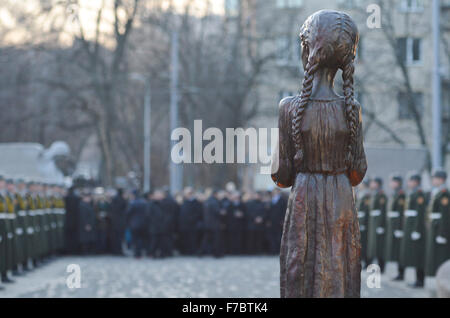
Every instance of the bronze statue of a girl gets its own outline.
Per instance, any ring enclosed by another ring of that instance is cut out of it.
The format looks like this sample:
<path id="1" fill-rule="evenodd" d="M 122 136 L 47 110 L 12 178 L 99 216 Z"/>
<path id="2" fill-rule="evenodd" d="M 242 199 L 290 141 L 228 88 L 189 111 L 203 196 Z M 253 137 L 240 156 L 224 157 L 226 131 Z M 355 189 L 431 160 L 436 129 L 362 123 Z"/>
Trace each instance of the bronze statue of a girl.
<path id="1" fill-rule="evenodd" d="M 302 45 L 302 59 L 304 71 L 303 87 L 300 95 L 283 99 L 280 103 L 279 114 L 279 142 L 278 160 L 274 161 L 272 178 L 279 187 L 292 187 L 290 198 L 284 224 L 280 258 L 280 279 L 281 297 L 360 297 L 360 234 L 352 186 L 358 185 L 364 178 L 367 166 L 363 145 L 361 107 L 354 98 L 353 79 L 355 53 L 359 38 L 357 27 L 349 15 L 339 11 L 323 10 L 315 13 L 306 20 L 300 34 Z M 344 97 L 334 93 L 334 79 L 338 69 L 342 70 Z"/>

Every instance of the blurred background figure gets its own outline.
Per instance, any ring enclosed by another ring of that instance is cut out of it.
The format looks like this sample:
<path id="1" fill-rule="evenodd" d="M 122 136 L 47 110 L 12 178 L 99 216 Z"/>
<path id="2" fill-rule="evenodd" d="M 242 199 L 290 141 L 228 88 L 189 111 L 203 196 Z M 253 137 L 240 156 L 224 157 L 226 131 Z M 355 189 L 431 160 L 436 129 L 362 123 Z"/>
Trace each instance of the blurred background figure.
<path id="1" fill-rule="evenodd" d="M 122 244 L 125 238 L 126 218 L 127 200 L 125 199 L 124 192 L 122 188 L 118 188 L 116 194 L 113 198 L 111 204 L 110 218 L 111 220 L 111 250 L 114 255 L 123 255 L 123 249 Z"/>
<path id="2" fill-rule="evenodd" d="M 260 196 L 257 192 L 250 192 L 249 196 L 249 200 L 245 203 L 245 207 L 247 220 L 247 252 L 250 254 L 260 254 L 263 252 L 264 236 L 264 222 L 266 214 L 266 210 Z"/>
<path id="3" fill-rule="evenodd" d="M 126 222 L 127 226 L 130 230 L 131 234 L 131 242 L 134 253 L 135 258 L 141 258 L 146 248 L 145 244 L 148 240 L 149 233 L 148 216 L 148 205 L 145 199 L 142 198 L 138 190 L 134 190 L 130 196 L 130 201 L 127 208 L 126 213 Z"/>
<path id="4" fill-rule="evenodd" d="M 76 254 L 80 252 L 79 248 L 80 240 L 80 201 L 80 197 L 78 196 L 74 187 L 70 187 L 67 194 L 65 198 L 65 207 L 66 211 L 65 216 L 65 225 L 64 229 L 65 237 L 65 250 L 67 254 Z M 33 187 L 32 183 L 29 187 Z"/>
<path id="5" fill-rule="evenodd" d="M 95 227 L 96 221 L 96 217 L 93 205 L 93 200 L 91 192 L 89 189 L 82 189 L 81 200 L 79 204 L 79 229 L 78 227 L 80 246 L 80 251 L 82 255 L 87 255 L 91 254 L 95 252 L 95 243 L 97 239 L 96 229 Z"/>
<path id="6" fill-rule="evenodd" d="M 181 206 L 179 215 L 178 220 L 178 226 L 180 238 L 180 252 L 184 255 L 193 255 L 198 252 L 199 232 L 199 227 L 202 217 L 203 212 L 203 208 L 201 204 L 195 196 L 194 190 L 188 186 L 184 192 L 183 202 Z"/>
<path id="7" fill-rule="evenodd" d="M 245 250 L 245 237 L 246 221 L 245 208 L 241 200 L 240 193 L 235 191 L 230 194 L 230 204 L 228 208 L 228 241 L 230 245 L 230 254 L 235 255 L 240 255 L 244 254 Z"/>
<path id="8" fill-rule="evenodd" d="M 272 225 L 269 237 L 270 237 L 270 253 L 275 254 L 279 254 L 280 250 L 281 240 L 285 215 L 287 208 L 287 204 L 288 200 L 285 194 L 281 192 L 280 188 L 276 188 L 272 191 L 272 195 L 270 205 L 270 211 L 268 217 L 269 220 Z"/>

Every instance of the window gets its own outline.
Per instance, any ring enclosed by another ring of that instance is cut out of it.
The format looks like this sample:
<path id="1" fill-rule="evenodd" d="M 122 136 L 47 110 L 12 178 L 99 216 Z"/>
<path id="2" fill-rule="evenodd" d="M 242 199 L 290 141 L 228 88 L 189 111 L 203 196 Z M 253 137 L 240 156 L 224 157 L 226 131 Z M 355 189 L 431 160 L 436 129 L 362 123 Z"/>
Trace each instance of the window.
<path id="1" fill-rule="evenodd" d="M 300 39 L 296 36 L 296 40 L 292 39 L 290 35 L 285 35 L 277 38 L 277 60 L 279 64 L 293 64 L 297 65 L 301 60 L 301 44 Z"/>
<path id="2" fill-rule="evenodd" d="M 276 4 L 277 8 L 297 8 L 302 6 L 303 4 L 303 0 L 276 0 Z"/>
<path id="3" fill-rule="evenodd" d="M 289 62 L 290 58 L 290 49 L 289 51 L 290 44 L 290 40 L 288 36 L 282 36 L 277 39 L 277 60 L 280 62 Z"/>
<path id="4" fill-rule="evenodd" d="M 402 37 L 397 39 L 397 53 L 400 58 L 404 63 L 408 65 L 420 63 L 422 58 L 421 55 L 422 48 L 421 47 L 422 42 L 420 38 Z"/>
<path id="5" fill-rule="evenodd" d="M 348 9 L 352 9 L 360 7 L 362 3 L 362 0 L 337 0 L 337 4 L 339 8 Z"/>
<path id="6" fill-rule="evenodd" d="M 279 100 L 281 100 L 286 97 L 293 96 L 294 96 L 294 93 L 291 91 L 281 90 L 279 93 Z"/>
<path id="7" fill-rule="evenodd" d="M 410 106 L 414 107 L 413 105 L 409 105 L 410 102 L 408 98 L 408 94 L 404 92 L 399 92 L 397 98 L 398 99 L 399 111 L 398 115 L 399 119 L 414 119 L 414 113 L 411 108 Z M 420 92 L 414 92 L 413 95 L 414 102 L 419 116 L 420 118 L 423 114 L 423 94 Z"/>
<path id="8" fill-rule="evenodd" d="M 239 14 L 240 4 L 240 0 L 225 0 L 225 11 L 226 15 L 231 16 L 235 16 Z"/>
<path id="9" fill-rule="evenodd" d="M 413 12 L 422 12 L 424 8 L 424 5 L 423 0 L 402 0 L 400 7 L 400 11 L 412 13 Z"/>

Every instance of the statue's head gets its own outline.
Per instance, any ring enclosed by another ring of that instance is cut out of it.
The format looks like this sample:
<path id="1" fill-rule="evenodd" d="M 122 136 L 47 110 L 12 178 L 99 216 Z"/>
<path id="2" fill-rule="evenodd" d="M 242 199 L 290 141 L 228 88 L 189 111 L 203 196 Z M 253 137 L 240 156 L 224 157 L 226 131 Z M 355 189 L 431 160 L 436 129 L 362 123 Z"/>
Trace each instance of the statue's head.
<path id="1" fill-rule="evenodd" d="M 296 150 L 294 158 L 294 166 L 299 167 L 303 160 L 302 140 L 300 127 L 304 111 L 308 103 L 312 93 L 314 77 L 317 71 L 325 67 L 337 71 L 338 68 L 342 69 L 343 87 L 345 102 L 345 112 L 348 126 L 350 130 L 350 138 L 347 146 L 348 150 L 348 157 L 346 161 L 347 166 L 351 167 L 354 162 L 353 146 L 356 142 L 356 133 L 358 122 L 358 112 L 354 98 L 353 78 L 354 72 L 354 62 L 356 50 L 359 38 L 357 27 L 353 20 L 346 13 L 330 10 L 321 10 L 308 17 L 302 27 L 300 34 L 302 46 L 302 60 L 304 68 L 304 74 L 302 92 L 294 101 L 295 114 L 292 126 Z"/>
<path id="2" fill-rule="evenodd" d="M 358 30 L 356 25 L 349 15 L 342 12 L 331 10 L 321 10 L 308 17 L 301 29 L 300 35 L 302 47 L 302 62 L 306 70 L 308 62 L 310 65 L 317 64 L 326 67 L 334 67 L 343 69 L 345 65 L 354 60 L 359 37 Z"/>

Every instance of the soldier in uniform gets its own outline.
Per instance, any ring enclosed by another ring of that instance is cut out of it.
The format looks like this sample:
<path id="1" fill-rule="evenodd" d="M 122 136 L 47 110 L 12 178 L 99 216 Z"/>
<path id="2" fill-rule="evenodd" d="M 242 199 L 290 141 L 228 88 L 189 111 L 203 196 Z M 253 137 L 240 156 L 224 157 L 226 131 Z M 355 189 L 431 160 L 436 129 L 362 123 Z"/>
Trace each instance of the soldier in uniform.
<path id="1" fill-rule="evenodd" d="M 24 236 L 23 229 L 18 222 L 17 213 L 17 208 L 16 191 L 14 181 L 11 179 L 6 179 L 6 193 L 5 198 L 7 207 L 7 211 L 10 218 L 11 229 L 13 236 L 12 242 L 13 256 L 13 266 L 12 270 L 13 276 L 19 276 L 23 274 L 19 270 L 19 266 L 21 266 L 24 260 L 23 253 L 23 238 Z"/>
<path id="2" fill-rule="evenodd" d="M 382 273 L 384 272 L 385 264 L 385 233 L 386 219 L 387 201 L 387 197 L 382 189 L 383 185 L 383 180 L 377 177 L 370 181 L 370 187 L 373 197 L 369 219 L 368 246 L 368 261 L 370 265 L 376 257 Z"/>
<path id="3" fill-rule="evenodd" d="M 401 242 L 399 265 L 401 268 L 414 267 L 416 272 L 416 282 L 410 286 L 418 288 L 423 287 L 425 275 L 424 271 L 425 261 L 425 223 L 426 207 L 427 205 L 425 193 L 421 190 L 421 176 L 417 173 L 410 175 L 408 182 L 408 188 L 410 192 L 407 202 L 407 207 L 404 214 L 403 231 L 403 235 Z"/>
<path id="4" fill-rule="evenodd" d="M 0 176 L 0 238 L 0 267 L 1 279 L 2 283 L 11 283 L 14 281 L 8 277 L 8 270 L 12 270 L 12 254 L 12 249 L 11 233 L 10 235 L 11 230 L 8 216 L 7 211 L 6 198 L 5 200 L 6 190 L 6 184 L 3 176 Z"/>
<path id="5" fill-rule="evenodd" d="M 371 195 L 369 187 L 370 183 L 370 179 L 366 179 L 359 185 L 358 194 L 358 217 L 361 236 L 361 259 L 365 268 L 368 264 L 367 252 L 368 234 L 368 228 L 369 215 L 371 206 L 370 205 Z"/>
<path id="6" fill-rule="evenodd" d="M 430 276 L 434 276 L 437 270 L 441 264 L 450 258 L 450 194 L 446 186 L 447 173 L 441 169 L 434 172 L 432 180 L 433 186 L 430 210 L 426 244 L 426 250 L 427 254 L 426 259 L 426 275 Z"/>
<path id="7" fill-rule="evenodd" d="M 401 240 L 403 236 L 403 226 L 404 213 L 406 202 L 406 194 L 402 188 L 403 184 L 403 178 L 398 175 L 391 176 L 390 187 L 394 192 L 389 205 L 389 210 L 387 214 L 386 225 L 386 255 L 385 260 L 390 261 L 397 262 L 398 270 L 398 274 L 394 279 L 396 282 L 404 279 L 404 270 L 399 263 L 400 247 Z"/>
<path id="8" fill-rule="evenodd" d="M 31 234 L 29 230 L 30 224 L 30 218 L 28 214 L 28 203 L 26 199 L 27 192 L 26 185 L 23 179 L 19 179 L 17 182 L 17 191 L 15 195 L 17 204 L 17 216 L 18 222 L 20 226 L 23 230 L 22 238 L 23 242 L 22 246 L 23 252 L 23 259 L 22 266 L 23 270 L 27 271 L 30 269 L 29 264 L 30 256 L 32 248 L 32 238 Z"/>

